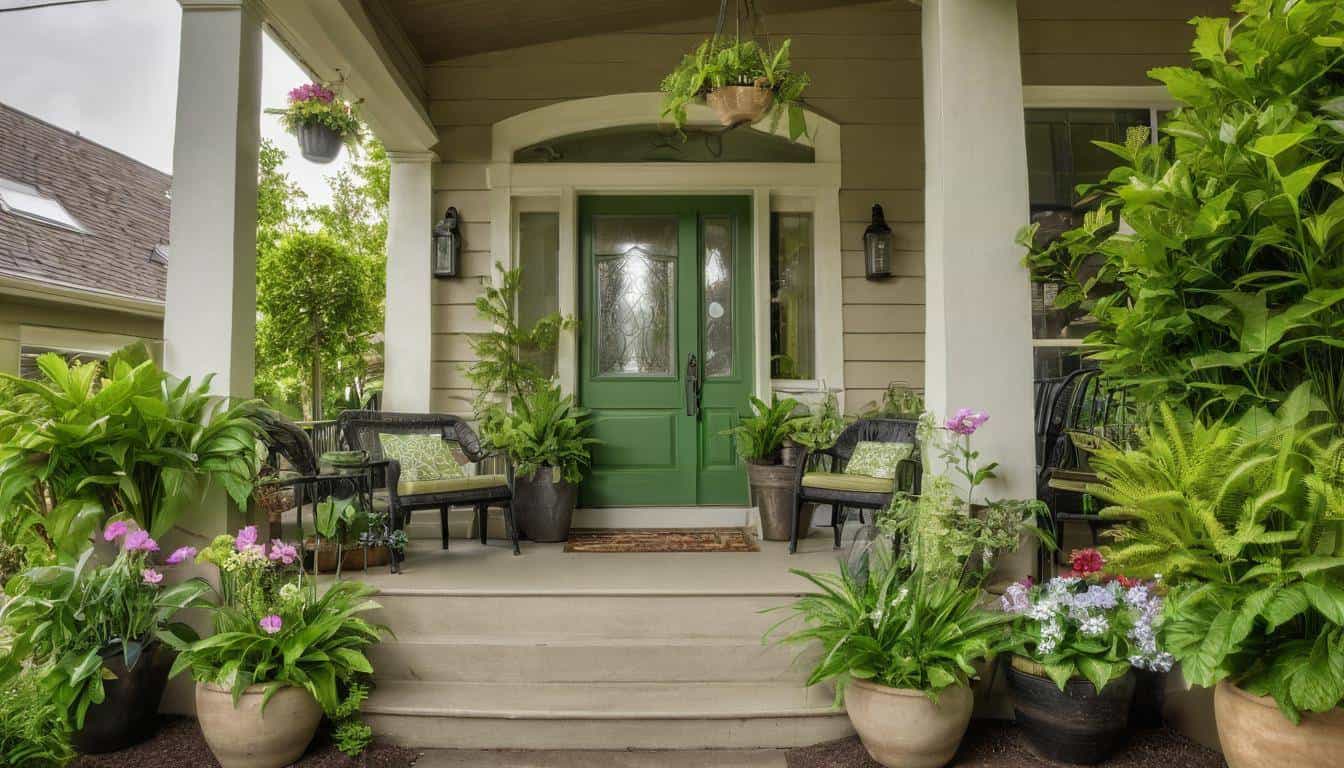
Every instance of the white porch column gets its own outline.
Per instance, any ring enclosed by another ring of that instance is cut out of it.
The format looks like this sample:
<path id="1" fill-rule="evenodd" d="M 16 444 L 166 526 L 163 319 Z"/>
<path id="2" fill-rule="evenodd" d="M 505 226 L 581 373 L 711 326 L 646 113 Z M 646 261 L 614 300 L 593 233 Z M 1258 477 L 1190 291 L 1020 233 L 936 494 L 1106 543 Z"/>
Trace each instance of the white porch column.
<path id="1" fill-rule="evenodd" d="M 975 438 L 982 456 L 1001 463 L 1000 480 L 985 491 L 989 497 L 1028 498 L 1034 497 L 1033 398 L 1029 282 L 1013 235 L 1028 221 L 1029 206 L 1016 0 L 925 0 L 922 23 L 925 134 L 926 372 L 926 395 L 929 406 L 943 418 L 961 406 L 986 411 L 992 418 Z"/>
<path id="2" fill-rule="evenodd" d="M 432 278 L 431 262 L 432 230 L 436 220 L 432 205 L 432 163 L 437 159 L 432 152 L 388 152 L 391 163 L 388 218 L 383 407 L 386 411 L 427 412 L 431 410 L 432 344 Z"/>

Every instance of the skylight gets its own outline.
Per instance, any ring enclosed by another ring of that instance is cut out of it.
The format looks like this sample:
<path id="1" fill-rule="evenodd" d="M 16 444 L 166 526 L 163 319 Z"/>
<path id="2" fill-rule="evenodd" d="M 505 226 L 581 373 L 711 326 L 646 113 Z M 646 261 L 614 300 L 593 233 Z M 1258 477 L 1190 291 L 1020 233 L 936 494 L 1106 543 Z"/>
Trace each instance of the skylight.
<path id="1" fill-rule="evenodd" d="M 0 211 L 80 232 L 85 231 L 78 221 L 55 199 L 43 196 L 32 186 L 0 178 Z"/>

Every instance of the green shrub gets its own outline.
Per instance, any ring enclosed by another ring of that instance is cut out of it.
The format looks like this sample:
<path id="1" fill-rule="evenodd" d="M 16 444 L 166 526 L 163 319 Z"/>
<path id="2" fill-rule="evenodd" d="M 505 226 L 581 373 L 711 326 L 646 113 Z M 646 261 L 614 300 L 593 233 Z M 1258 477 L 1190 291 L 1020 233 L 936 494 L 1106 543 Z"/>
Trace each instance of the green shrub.
<path id="1" fill-rule="evenodd" d="M 0 687 L 0 764 L 9 768 L 60 768 L 68 764 L 75 756 L 70 743 L 70 732 L 65 722 L 64 714 L 39 685 L 40 670 L 34 670 L 18 677 Z"/>

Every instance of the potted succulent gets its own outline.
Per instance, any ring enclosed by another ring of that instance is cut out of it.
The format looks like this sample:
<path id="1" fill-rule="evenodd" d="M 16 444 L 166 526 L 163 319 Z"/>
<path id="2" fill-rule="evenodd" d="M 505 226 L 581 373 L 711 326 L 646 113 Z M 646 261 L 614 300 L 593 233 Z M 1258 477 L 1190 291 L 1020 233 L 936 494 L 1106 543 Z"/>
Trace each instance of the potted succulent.
<path id="1" fill-rule="evenodd" d="M 303 157 L 312 162 L 325 164 L 335 160 L 343 144 L 353 150 L 361 141 L 362 127 L 351 106 L 337 97 L 333 91 L 317 83 L 308 83 L 292 89 L 288 95 L 288 107 L 280 113 L 281 125 L 296 136 Z"/>
<path id="2" fill-rule="evenodd" d="M 795 469 L 782 463 L 781 454 L 785 442 L 794 431 L 799 419 L 793 415 L 799 403 L 791 398 L 780 400 L 774 396 L 769 405 L 753 395 L 749 399 L 754 415 L 743 418 L 733 427 L 722 433 L 733 437 L 736 450 L 747 464 L 751 502 L 760 512 L 762 538 L 773 541 L 787 541 L 790 535 L 789 515 L 794 513 L 793 492 Z"/>
<path id="3" fill-rule="evenodd" d="M 664 78 L 660 86 L 664 96 L 662 115 L 671 119 L 680 131 L 688 120 L 687 104 L 703 100 L 716 112 L 722 125 L 728 127 L 757 122 L 768 114 L 772 116 L 772 128 L 783 115 L 787 115 L 790 139 L 806 135 L 807 129 L 800 97 L 811 81 L 807 74 L 791 72 L 790 50 L 791 40 L 786 40 L 773 52 L 751 40 L 729 39 L 715 35 L 685 56 L 674 70 Z"/>
<path id="4" fill-rule="evenodd" d="M 1006 647 L 1009 615 L 981 608 L 983 592 L 977 579 L 938 578 L 920 569 L 908 573 L 880 554 L 890 549 L 876 549 L 867 573 L 854 573 L 844 562 L 838 575 L 797 572 L 819 587 L 822 592 L 804 596 L 790 607 L 807 625 L 784 638 L 785 643 L 821 645 L 822 659 L 809 676 L 808 684 L 835 683 L 837 705 L 842 702 L 868 753 L 880 764 L 894 768 L 937 768 L 952 760 L 969 723 L 974 702 L 969 682 L 978 674 L 975 665 L 993 657 Z"/>
<path id="5" fill-rule="evenodd" d="M 261 544 L 255 527 L 247 526 L 233 536 L 219 536 L 196 559 L 218 566 L 220 587 L 216 602 L 209 607 L 215 634 L 203 639 L 175 627 L 161 633 L 163 640 L 180 653 L 169 674 L 175 676 L 188 668 L 196 682 L 195 700 L 198 720 L 208 745 L 223 768 L 276 768 L 292 764 L 303 754 L 324 714 L 345 722 L 351 714 L 343 708 L 360 676 L 373 671 L 363 651 L 380 640 L 385 630 L 358 615 L 379 607 L 369 599 L 377 590 L 358 581 L 335 581 L 319 595 L 314 579 L 303 574 L 297 547 L 278 540 Z"/>
<path id="6" fill-rule="evenodd" d="M 120 750 L 147 738 L 154 730 L 172 656 L 156 637 L 178 610 L 196 605 L 210 586 L 200 578 L 165 587 L 165 575 L 156 562 L 159 546 L 146 532 L 123 520 L 108 524 L 103 537 L 121 549 L 112 563 L 97 567 L 91 547 L 75 562 L 34 568 L 18 576 L 6 586 L 11 598 L 0 612 L 0 627 L 13 638 L 7 653 L 0 661 L 0 680 L 11 682 L 28 664 L 39 668 L 41 683 L 68 722 L 75 747 L 88 754 Z M 175 566 L 195 555 L 194 549 L 182 548 L 169 555 L 165 563 Z"/>
<path id="7" fill-rule="evenodd" d="M 1077 552 L 1071 557 L 1075 571 L 1035 586 L 1028 580 L 1010 585 L 1000 600 L 1005 614 L 1016 617 L 1013 632 L 1013 658 L 1008 674 L 1016 720 L 1035 750 L 1049 759 L 1090 765 L 1104 760 L 1124 741 L 1135 684 L 1133 668 L 1166 671 L 1172 666 L 1172 656 L 1157 645 L 1164 602 L 1157 584 L 1101 575 L 1104 560 L 1099 552 L 1090 549 Z"/>
<path id="8" fill-rule="evenodd" d="M 567 541 L 577 495 L 577 487 L 590 460 L 590 449 L 598 440 L 584 436 L 591 421 L 588 412 L 577 407 L 571 395 L 565 395 L 555 383 L 550 383 L 512 399 L 512 409 L 492 408 L 482 423 L 482 432 L 489 445 L 504 452 L 514 465 L 513 505 L 522 533 L 535 542 Z"/>

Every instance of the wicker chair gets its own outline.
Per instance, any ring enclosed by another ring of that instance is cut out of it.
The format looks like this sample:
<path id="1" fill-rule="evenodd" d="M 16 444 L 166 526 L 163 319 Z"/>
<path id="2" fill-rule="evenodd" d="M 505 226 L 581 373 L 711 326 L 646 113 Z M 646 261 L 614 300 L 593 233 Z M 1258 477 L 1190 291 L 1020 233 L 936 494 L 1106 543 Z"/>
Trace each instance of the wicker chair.
<path id="1" fill-rule="evenodd" d="M 835 547 L 839 548 L 847 508 L 882 510 L 889 506 L 898 488 L 918 495 L 921 472 L 916 436 L 917 420 L 870 418 L 856 421 L 844 429 L 833 446 L 821 451 L 805 451 L 798 463 L 795 481 L 795 514 L 791 517 L 789 552 L 796 552 L 798 536 L 798 517 L 804 504 L 829 504 L 832 509 L 832 523 Z M 916 447 L 909 458 L 899 463 L 894 480 L 890 481 L 843 473 L 857 445 L 861 441 L 908 443 Z M 807 471 L 814 459 L 830 458 L 831 471 Z"/>
<path id="2" fill-rule="evenodd" d="M 440 511 L 442 549 L 449 547 L 448 514 L 450 506 L 472 506 L 476 512 L 481 544 L 487 541 L 487 510 L 492 505 L 503 506 L 506 525 L 515 556 L 520 553 L 517 529 L 512 510 L 512 472 L 506 461 L 505 474 L 478 474 L 456 479 L 411 482 L 400 480 L 400 464 L 394 460 L 387 460 L 384 477 L 374 477 L 374 487 L 384 487 L 388 490 L 390 516 L 394 530 L 403 530 L 414 510 L 436 509 Z M 349 450 L 366 450 L 373 461 L 385 460 L 379 434 L 438 434 L 446 441 L 457 443 L 468 460 L 478 465 L 490 455 L 482 450 L 478 437 L 464 420 L 451 415 L 394 413 L 373 411 L 345 411 L 338 417 L 339 433 L 344 444 Z M 400 571 L 399 558 L 394 552 L 391 565 L 394 573 Z"/>
<path id="3" fill-rule="evenodd" d="M 319 458 L 308 434 L 303 428 L 274 411 L 260 410 L 255 418 L 261 429 L 261 441 L 266 445 L 274 473 L 261 487 L 273 491 L 290 488 L 294 493 L 293 499 L 299 536 L 303 540 L 303 511 L 306 503 L 312 503 L 315 517 L 317 502 L 328 496 L 355 496 L 361 492 L 360 478 L 346 474 L 321 474 Z M 270 536 L 278 538 L 281 534 L 273 521 Z M 289 466 L 289 470 L 281 470 L 278 461 L 282 457 Z"/>

